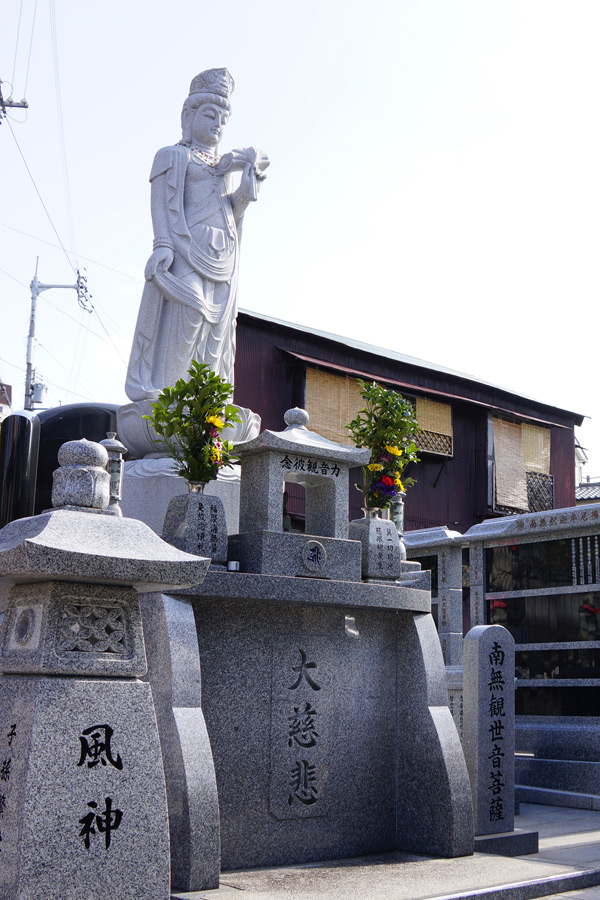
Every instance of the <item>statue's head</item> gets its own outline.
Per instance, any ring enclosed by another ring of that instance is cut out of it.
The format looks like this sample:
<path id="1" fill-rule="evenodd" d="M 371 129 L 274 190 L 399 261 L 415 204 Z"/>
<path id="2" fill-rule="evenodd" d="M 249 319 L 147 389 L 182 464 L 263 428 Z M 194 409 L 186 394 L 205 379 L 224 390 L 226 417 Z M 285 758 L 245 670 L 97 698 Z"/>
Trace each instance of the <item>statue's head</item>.
<path id="1" fill-rule="evenodd" d="M 204 70 L 191 81 L 189 96 L 184 103 L 181 116 L 183 142 L 189 143 L 191 139 L 192 129 L 195 116 L 198 109 L 205 104 L 218 107 L 230 113 L 231 107 L 230 98 L 234 88 L 234 81 L 226 68 Z"/>

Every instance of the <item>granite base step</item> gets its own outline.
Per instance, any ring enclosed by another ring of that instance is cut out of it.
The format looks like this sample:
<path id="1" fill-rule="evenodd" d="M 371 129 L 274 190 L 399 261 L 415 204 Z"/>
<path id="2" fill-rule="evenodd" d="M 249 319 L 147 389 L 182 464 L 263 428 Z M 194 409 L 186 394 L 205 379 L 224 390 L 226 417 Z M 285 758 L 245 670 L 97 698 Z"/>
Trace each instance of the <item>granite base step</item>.
<path id="1" fill-rule="evenodd" d="M 571 759 L 528 757 L 516 754 L 515 759 L 515 781 L 520 784 L 535 787 L 562 791 L 566 793 L 580 793 L 590 795 L 597 794 L 600 781 L 600 761 L 585 759 Z"/>
<path id="2" fill-rule="evenodd" d="M 479 890 L 433 896 L 427 900 L 532 900 L 536 898 L 590 888 L 600 884 L 600 869 L 590 869 L 576 872 L 485 888 Z"/>
<path id="3" fill-rule="evenodd" d="M 562 807 L 596 810 L 600 811 L 600 796 L 591 794 L 569 792 L 547 788 L 524 785 L 515 785 L 515 796 L 517 803 L 530 803 Z"/>
<path id="4" fill-rule="evenodd" d="M 475 851 L 483 853 L 505 856 L 523 856 L 538 853 L 539 847 L 539 832 L 515 828 L 514 831 L 491 834 L 487 835 L 475 836 Z"/>
<path id="5" fill-rule="evenodd" d="M 588 869 L 554 875 L 441 894 L 436 891 L 440 881 L 432 878 L 431 891 L 427 890 L 422 882 L 414 893 L 407 884 L 404 888 L 394 879 L 382 893 L 382 887 L 386 877 L 381 878 L 382 873 L 366 882 L 358 878 L 353 890 L 343 892 L 344 896 L 364 900 L 380 900 L 384 896 L 391 900 L 405 900 L 409 898 L 421 900 L 529 900 L 577 890 L 582 890 L 600 885 L 600 869 Z M 341 895 L 334 879 L 308 886 L 304 878 L 301 884 L 295 884 L 294 869 L 272 869 L 257 890 L 250 879 L 245 885 L 238 877 L 235 884 L 227 884 L 228 873 L 223 873 L 223 882 L 219 888 L 192 892 L 172 891 L 170 900 L 225 900 L 246 895 L 251 900 L 302 900 L 305 896 L 313 900 L 317 895 L 320 900 L 339 900 Z"/>

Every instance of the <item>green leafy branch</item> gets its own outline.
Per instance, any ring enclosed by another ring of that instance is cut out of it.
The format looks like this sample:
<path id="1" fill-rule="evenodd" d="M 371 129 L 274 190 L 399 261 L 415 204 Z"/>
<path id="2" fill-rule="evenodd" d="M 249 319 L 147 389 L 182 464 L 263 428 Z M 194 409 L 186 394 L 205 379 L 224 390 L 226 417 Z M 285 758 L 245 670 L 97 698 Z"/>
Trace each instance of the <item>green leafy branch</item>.
<path id="1" fill-rule="evenodd" d="M 241 421 L 236 407 L 229 402 L 233 392 L 232 386 L 213 372 L 208 365 L 192 361 L 188 374 L 189 380 L 179 379 L 174 385 L 163 390 L 153 405 L 153 414 L 144 416 L 150 422 L 158 436 L 163 438 L 167 452 L 175 461 L 178 474 L 190 481 L 206 483 L 216 478 L 220 468 L 231 466 L 236 460 L 231 442 L 221 438 L 223 429 Z"/>
<path id="2" fill-rule="evenodd" d="M 358 379 L 362 397 L 366 402 L 364 407 L 346 427 L 350 432 L 356 446 L 371 449 L 371 461 L 363 470 L 363 486 L 356 485 L 358 489 L 363 491 L 366 505 L 386 508 L 409 486 L 416 482 L 411 477 L 401 480 L 402 473 L 409 463 L 418 462 L 417 447 L 413 438 L 420 430 L 413 405 L 397 392 L 383 387 L 376 382 L 368 383 Z"/>

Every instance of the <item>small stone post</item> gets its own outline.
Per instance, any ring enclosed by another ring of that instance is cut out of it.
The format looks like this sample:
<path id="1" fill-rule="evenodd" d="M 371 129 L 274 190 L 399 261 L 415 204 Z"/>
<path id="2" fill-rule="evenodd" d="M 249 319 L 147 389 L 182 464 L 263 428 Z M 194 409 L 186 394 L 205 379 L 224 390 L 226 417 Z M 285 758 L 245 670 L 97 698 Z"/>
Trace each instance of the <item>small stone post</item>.
<path id="1" fill-rule="evenodd" d="M 504 627 L 496 625 L 480 625 L 471 629 L 464 640 L 463 656 L 464 676 L 464 721 L 463 744 L 471 785 L 476 836 L 514 831 L 514 760 L 515 738 L 514 649 L 514 638 Z"/>

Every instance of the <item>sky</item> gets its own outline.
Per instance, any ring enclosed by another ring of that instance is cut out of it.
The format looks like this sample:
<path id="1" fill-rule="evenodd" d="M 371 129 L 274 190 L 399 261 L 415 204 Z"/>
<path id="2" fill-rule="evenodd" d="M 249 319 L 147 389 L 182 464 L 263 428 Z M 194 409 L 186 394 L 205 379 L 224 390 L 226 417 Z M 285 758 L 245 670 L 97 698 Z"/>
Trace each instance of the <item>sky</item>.
<path id="1" fill-rule="evenodd" d="M 38 279 L 47 284 L 74 284 L 76 268 L 86 269 L 94 312 L 79 308 L 75 290 L 45 290 L 37 303 L 35 377 L 47 384 L 46 406 L 83 401 L 128 402 L 122 387 L 143 284 L 143 268 L 152 248 L 148 177 L 155 151 L 180 139 L 180 112 L 192 78 L 205 68 L 226 66 L 234 77 L 233 111 L 220 150 L 253 145 L 267 152 L 272 162 L 258 200 L 245 215 L 238 300 L 243 309 L 342 335 L 440 364 L 529 397 L 587 416 L 578 436 L 588 455 L 587 475 L 600 477 L 600 401 L 596 381 L 594 334 L 599 291 L 600 127 L 597 96 L 600 83 L 600 4 L 595 0 L 502 0 L 386 0 L 370 5 L 354 0 L 304 0 L 300 5 L 267 0 L 255 5 L 243 0 L 102 0 L 11 0 L 4 4 L 0 44 L 0 78 L 4 97 L 27 98 L 28 110 L 13 109 L 0 125 L 0 380 L 13 386 L 13 409 L 22 409 L 32 281 L 39 256 Z"/>

